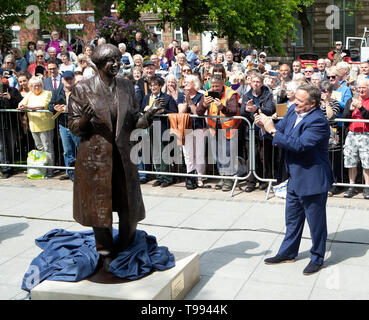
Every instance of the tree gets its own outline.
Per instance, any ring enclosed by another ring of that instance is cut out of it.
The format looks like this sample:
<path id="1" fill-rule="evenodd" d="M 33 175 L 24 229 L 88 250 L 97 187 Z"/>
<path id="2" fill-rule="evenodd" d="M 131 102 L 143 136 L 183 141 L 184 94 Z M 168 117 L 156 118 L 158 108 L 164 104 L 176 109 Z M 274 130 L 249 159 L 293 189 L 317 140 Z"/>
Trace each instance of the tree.
<path id="1" fill-rule="evenodd" d="M 250 44 L 257 47 L 269 46 L 278 52 L 282 52 L 282 43 L 294 27 L 294 20 L 293 13 L 297 11 L 300 0 L 280 0 L 277 5 L 275 0 L 241 0 L 237 1 L 231 0 L 175 0 L 171 1 L 161 0 L 147 0 L 142 2 L 139 6 L 142 11 L 157 13 L 162 24 L 169 22 L 182 27 L 184 41 L 188 40 L 188 31 L 190 28 L 193 33 L 200 33 L 206 31 L 211 31 L 214 36 L 222 37 L 228 36 L 231 42 L 236 39 L 242 42 Z"/>

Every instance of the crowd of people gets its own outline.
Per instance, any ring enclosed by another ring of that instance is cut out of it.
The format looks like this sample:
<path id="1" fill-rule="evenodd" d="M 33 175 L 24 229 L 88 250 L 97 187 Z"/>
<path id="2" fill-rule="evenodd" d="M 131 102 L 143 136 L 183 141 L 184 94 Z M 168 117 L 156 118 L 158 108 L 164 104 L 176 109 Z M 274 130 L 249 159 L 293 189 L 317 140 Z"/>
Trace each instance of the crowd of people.
<path id="1" fill-rule="evenodd" d="M 17 48 L 12 48 L 6 52 L 2 49 L 0 70 L 2 94 L 0 98 L 2 109 L 16 108 L 23 112 L 13 113 L 0 112 L 0 163 L 14 163 L 14 156 L 19 126 L 22 135 L 30 132 L 36 149 L 46 152 L 49 166 L 55 165 L 54 136 L 58 129 L 62 143 L 65 166 L 70 167 L 74 165 L 79 139 L 68 130 L 68 99 L 75 84 L 96 75 L 97 69 L 92 58 L 96 46 L 108 42 L 118 47 L 121 54 L 120 70 L 118 76 L 131 80 L 135 90 L 137 103 L 142 114 L 159 100 L 167 117 L 158 117 L 146 133 L 153 140 L 157 139 L 160 152 L 151 152 L 148 156 L 145 150 L 139 150 L 139 170 L 166 172 L 173 170 L 173 165 L 163 154 L 170 144 L 170 139 L 164 139 L 167 129 L 177 133 L 177 143 L 182 153 L 187 173 L 194 175 L 204 175 L 211 172 L 224 177 L 216 183 L 215 188 L 224 191 L 232 191 L 233 181 L 225 177 L 240 175 L 239 165 L 240 159 L 245 159 L 247 169 L 250 163 L 250 147 L 249 126 L 236 116 L 245 117 L 251 126 L 254 122 L 254 114 L 260 111 L 278 121 L 281 109 L 287 111 L 294 106 L 295 94 L 299 85 L 310 84 L 321 90 L 320 108 L 330 122 L 331 130 L 329 149 L 334 176 L 337 182 L 347 182 L 355 184 L 361 171 L 366 185 L 369 185 L 369 123 L 357 121 L 342 123 L 334 119 L 369 119 L 369 61 L 351 65 L 344 61 L 344 55 L 337 49 L 317 61 L 317 68 L 303 67 L 300 61 L 279 65 L 269 62 L 266 52 L 242 48 L 237 40 L 231 49 L 224 51 L 215 43 L 208 54 L 202 56 L 198 46 L 174 40 L 166 47 L 154 33 L 147 42 L 139 31 L 134 40 L 129 42 L 115 32 L 110 39 L 99 38 L 87 43 L 77 36 L 69 43 L 60 37 L 60 32 L 53 31 L 49 42 L 39 41 L 28 43 L 25 55 Z M 252 192 L 257 188 L 264 190 L 267 186 L 263 179 L 275 178 L 281 154 L 272 144 L 271 137 L 262 133 L 256 125 L 255 130 L 255 172 L 247 178 L 245 192 Z M 158 174 L 152 186 L 168 187 L 175 181 L 173 176 Z M 185 185 L 188 190 L 206 186 L 202 177 L 186 177 Z M 1 167 L 2 178 L 7 178 L 14 173 L 12 167 Z M 352 197 L 359 192 L 354 186 L 344 192 L 344 197 Z M 73 179 L 73 170 L 68 170 L 59 179 Z M 149 181 L 151 175 L 140 173 L 141 184 Z M 333 186 L 328 195 L 336 194 L 344 190 Z M 364 198 L 369 199 L 369 188 L 363 188 Z M 207 165 L 211 156 L 215 161 L 212 169 Z M 46 178 L 54 177 L 54 170 L 49 169 Z M 160 125 L 160 133 L 153 134 L 155 125 Z M 47 110 L 51 112 L 32 112 L 37 110 Z M 189 118 L 189 114 L 199 116 Z"/>

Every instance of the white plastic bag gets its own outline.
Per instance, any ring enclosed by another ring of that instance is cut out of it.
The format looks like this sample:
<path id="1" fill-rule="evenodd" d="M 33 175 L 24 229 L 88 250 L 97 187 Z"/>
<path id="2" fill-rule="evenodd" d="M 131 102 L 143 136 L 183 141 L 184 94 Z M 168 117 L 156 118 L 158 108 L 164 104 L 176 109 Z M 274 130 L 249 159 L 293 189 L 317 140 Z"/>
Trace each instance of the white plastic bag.
<path id="1" fill-rule="evenodd" d="M 47 165 L 47 157 L 45 152 L 42 152 L 38 150 L 31 150 L 28 154 L 27 161 L 27 165 L 30 165 L 40 167 Z M 43 168 L 28 168 L 27 171 L 27 177 L 30 179 L 42 179 L 45 177 L 47 169 Z"/>
<path id="2" fill-rule="evenodd" d="M 287 188 L 288 180 L 287 180 L 275 186 L 273 186 L 273 191 L 276 197 L 284 198 L 285 200 L 287 193 Z"/>

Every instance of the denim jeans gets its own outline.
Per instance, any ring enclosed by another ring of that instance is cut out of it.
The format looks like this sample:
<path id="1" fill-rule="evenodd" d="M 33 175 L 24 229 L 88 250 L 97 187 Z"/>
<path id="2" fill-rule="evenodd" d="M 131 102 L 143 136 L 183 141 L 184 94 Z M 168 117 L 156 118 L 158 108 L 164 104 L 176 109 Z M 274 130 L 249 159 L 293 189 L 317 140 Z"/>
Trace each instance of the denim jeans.
<path id="1" fill-rule="evenodd" d="M 75 136 L 70 132 L 69 128 L 65 127 L 60 124 L 59 125 L 59 130 L 62 142 L 63 148 L 64 153 L 63 154 L 65 165 L 66 166 L 73 166 L 75 165 L 76 155 L 76 151 L 78 147 L 80 140 L 80 138 Z M 69 176 L 72 181 L 74 178 L 74 170 L 67 169 L 66 172 Z"/>

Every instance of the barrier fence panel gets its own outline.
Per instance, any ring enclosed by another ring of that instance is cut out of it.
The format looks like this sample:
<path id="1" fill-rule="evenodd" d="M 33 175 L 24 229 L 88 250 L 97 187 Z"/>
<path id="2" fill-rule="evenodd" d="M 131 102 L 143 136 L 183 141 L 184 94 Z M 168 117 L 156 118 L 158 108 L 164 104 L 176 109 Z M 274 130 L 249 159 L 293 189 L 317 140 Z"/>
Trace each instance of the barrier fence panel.
<path id="1" fill-rule="evenodd" d="M 369 120 L 361 119 L 339 119 L 330 120 L 331 135 L 328 148 L 330 160 L 335 181 L 333 187 L 342 187 L 369 188 L 369 172 L 367 173 L 366 168 L 369 168 Z M 251 129 L 253 133 L 252 148 L 252 152 L 253 158 L 251 163 L 250 170 L 259 182 L 267 182 L 268 186 L 265 199 L 269 199 L 269 195 L 273 184 L 277 182 L 276 176 L 280 159 L 279 147 L 271 146 L 271 150 L 267 150 L 270 146 L 262 148 L 264 153 L 261 156 L 262 161 L 260 170 L 256 165 L 258 153 L 256 149 L 257 143 L 263 143 L 271 136 L 267 135 L 258 140 L 258 129 L 253 122 Z M 350 181 L 350 171 L 349 167 L 356 168 L 357 172 L 355 182 Z M 350 131 L 350 124 L 355 124 L 353 123 L 366 124 L 367 128 L 364 126 L 358 126 L 351 128 L 358 131 L 354 132 Z M 270 159 L 270 155 L 266 155 L 265 152 L 271 152 L 273 159 L 269 162 L 265 162 L 264 159 Z M 259 173 L 269 172 L 269 177 Z M 343 190 L 332 189 L 342 193 Z M 268 165 L 270 170 L 265 170 Z M 365 184 L 365 176 L 368 180 Z M 275 120 L 280 120 L 283 118 L 278 118 Z"/>
<path id="2" fill-rule="evenodd" d="M 246 158 L 250 164 L 253 158 L 251 148 L 244 150 L 244 136 L 248 135 L 251 140 L 253 136 L 250 123 L 246 118 L 238 116 L 229 118 L 220 116 L 206 116 L 188 115 L 191 123 L 190 129 L 183 131 L 182 137 L 173 123 L 181 114 L 163 115 L 155 117 L 153 124 L 149 129 L 134 130 L 130 138 L 132 146 L 130 157 L 132 161 L 137 163 L 140 175 L 149 175 L 164 176 L 169 179 L 174 177 L 233 180 L 231 195 L 232 196 L 237 185 L 248 178 L 252 172 L 246 162 Z M 0 128 L 0 168 L 36 168 L 66 170 L 74 170 L 74 166 L 67 166 L 63 158 L 63 148 L 60 135 L 59 118 L 55 118 L 54 141 L 55 164 L 51 165 L 47 164 L 37 165 L 27 164 L 27 154 L 36 147 L 32 134 L 29 129 L 21 125 L 21 120 L 27 112 L 13 109 L 2 109 L 0 113 L 0 120 L 3 125 Z M 215 118 L 221 123 L 230 120 L 239 120 L 239 126 L 228 130 L 220 129 L 213 131 L 209 130 L 207 118 Z M 31 112 L 50 112 L 47 110 L 39 110 Z M 9 128 L 5 126 L 5 122 L 9 124 Z M 230 133 L 232 138 L 228 139 Z M 230 170 L 231 166 L 234 171 Z"/>

